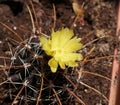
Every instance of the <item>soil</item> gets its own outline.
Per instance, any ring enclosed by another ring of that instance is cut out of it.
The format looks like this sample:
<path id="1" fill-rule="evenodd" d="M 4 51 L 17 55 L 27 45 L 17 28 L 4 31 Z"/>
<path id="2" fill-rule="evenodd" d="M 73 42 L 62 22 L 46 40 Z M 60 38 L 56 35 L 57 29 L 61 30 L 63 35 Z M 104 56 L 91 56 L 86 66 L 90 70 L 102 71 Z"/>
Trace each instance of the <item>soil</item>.
<path id="1" fill-rule="evenodd" d="M 32 4 L 33 4 L 35 11 L 35 15 L 32 8 L 30 0 L 26 0 L 26 2 L 23 0 L 1 0 L 0 3 L 0 54 L 0 105 L 36 105 L 37 100 L 39 93 L 40 88 L 43 80 L 43 85 L 42 92 L 39 102 L 40 105 L 56 105 L 61 103 L 64 105 L 82 105 L 83 102 L 86 105 L 108 105 L 109 92 L 110 88 L 111 68 L 112 70 L 113 53 L 115 45 L 115 41 L 114 37 L 116 29 L 116 2 L 113 0 L 81 0 L 79 4 L 80 5 L 84 4 L 84 12 L 82 20 L 78 20 L 74 22 L 76 16 L 73 10 L 72 6 L 72 2 L 68 0 L 33 0 Z M 75 68 L 67 68 L 67 71 L 59 70 L 56 74 L 51 73 L 49 68 L 47 64 L 48 59 L 49 59 L 41 49 L 39 40 L 38 36 L 42 34 L 49 35 L 51 34 L 52 29 L 58 30 L 64 27 L 68 27 L 73 29 L 76 36 L 82 38 L 83 47 L 78 53 L 82 54 L 84 58 L 83 60 L 79 62 L 79 67 Z M 32 23 L 30 14 L 26 5 L 28 5 L 31 11 L 35 25 L 35 33 Z M 36 59 L 34 55 L 36 53 L 39 55 Z M 42 60 L 41 56 L 46 58 Z M 56 20 L 54 19 L 56 15 Z M 39 76 L 44 75 L 45 76 Z"/>

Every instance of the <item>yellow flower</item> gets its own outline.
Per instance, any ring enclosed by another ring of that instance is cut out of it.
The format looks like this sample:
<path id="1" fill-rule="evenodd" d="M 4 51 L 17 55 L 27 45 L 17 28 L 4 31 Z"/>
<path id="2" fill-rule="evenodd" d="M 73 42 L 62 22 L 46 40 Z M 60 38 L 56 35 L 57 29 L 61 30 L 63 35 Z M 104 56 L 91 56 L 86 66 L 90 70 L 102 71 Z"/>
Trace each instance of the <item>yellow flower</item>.
<path id="1" fill-rule="evenodd" d="M 78 64 L 76 61 L 82 60 L 82 55 L 75 52 L 81 49 L 82 45 L 80 42 L 80 39 L 76 37 L 73 37 L 74 33 L 72 32 L 74 31 L 67 28 L 63 28 L 62 30 L 54 32 L 53 30 L 52 33 L 51 38 L 47 39 L 46 37 L 42 36 L 41 35 L 40 40 L 42 45 L 42 49 L 46 52 L 46 54 L 52 57 L 49 61 L 48 64 L 50 67 L 52 72 L 55 73 L 57 70 L 58 65 L 63 69 L 65 69 L 65 65 L 66 66 L 74 67 L 79 65 Z"/>

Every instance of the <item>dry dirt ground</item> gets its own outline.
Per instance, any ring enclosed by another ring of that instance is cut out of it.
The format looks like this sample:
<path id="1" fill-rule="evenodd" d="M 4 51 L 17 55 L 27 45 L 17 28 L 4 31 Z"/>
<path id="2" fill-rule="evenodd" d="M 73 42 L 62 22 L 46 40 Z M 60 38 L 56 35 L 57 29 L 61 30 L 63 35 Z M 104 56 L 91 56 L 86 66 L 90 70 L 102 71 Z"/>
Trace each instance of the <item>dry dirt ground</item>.
<path id="1" fill-rule="evenodd" d="M 39 105 L 56 105 L 61 103 L 64 105 L 82 105 L 82 103 L 86 105 L 108 105 L 109 90 L 110 84 L 111 71 L 113 56 L 114 42 L 114 38 L 116 27 L 116 4 L 115 0 L 81 0 L 80 5 L 84 4 L 84 17 L 82 21 L 84 21 L 84 25 L 77 21 L 73 24 L 75 18 L 75 14 L 73 10 L 71 2 L 68 0 L 33 0 L 33 3 L 36 15 L 35 17 L 30 1 L 31 0 L 26 0 L 26 4 L 23 0 L 1 0 L 0 3 L 0 66 L 0 105 L 10 105 L 14 102 L 14 105 L 36 105 L 37 99 L 38 101 L 39 91 L 42 92 L 39 101 Z M 68 68 L 65 72 L 62 70 L 58 70 L 58 72 L 54 74 L 51 73 L 49 68 L 47 64 L 49 57 L 46 57 L 45 53 L 41 50 L 38 38 L 39 34 L 38 30 L 47 35 L 50 35 L 52 29 L 58 30 L 64 27 L 68 27 L 73 29 L 76 36 L 82 38 L 83 47 L 79 53 L 83 53 L 82 54 L 84 58 L 80 63 L 79 68 Z M 37 21 L 36 20 L 36 16 L 38 22 L 39 23 L 35 22 L 36 31 L 34 32 L 30 14 L 26 5 L 28 5 L 30 9 L 33 16 L 33 20 Z M 34 54 L 38 54 L 40 56 L 35 58 Z M 42 55 L 45 59 L 40 60 Z M 40 87 L 42 87 L 42 91 L 40 91 Z M 54 20 L 56 15 L 56 21 Z"/>

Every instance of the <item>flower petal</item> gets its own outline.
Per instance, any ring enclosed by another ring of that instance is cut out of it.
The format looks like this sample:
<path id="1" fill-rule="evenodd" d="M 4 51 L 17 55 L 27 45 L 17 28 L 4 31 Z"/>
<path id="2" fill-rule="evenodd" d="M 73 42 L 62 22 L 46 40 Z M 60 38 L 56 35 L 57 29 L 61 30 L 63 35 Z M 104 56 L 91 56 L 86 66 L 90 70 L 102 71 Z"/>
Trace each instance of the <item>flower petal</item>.
<path id="1" fill-rule="evenodd" d="M 59 39 L 60 35 L 59 37 L 59 31 L 55 32 L 53 30 L 52 35 L 52 40 L 50 41 L 52 41 L 51 45 L 52 43 L 52 48 L 51 48 L 53 51 L 58 49 L 59 47 L 60 42 L 59 41 L 60 37 Z"/>
<path id="2" fill-rule="evenodd" d="M 51 55 L 52 57 L 53 53 L 51 50 L 51 40 L 46 38 L 47 37 L 41 36 L 40 35 L 40 40 L 42 44 L 42 49 L 45 50 L 45 51 L 47 55 Z"/>
<path id="3" fill-rule="evenodd" d="M 71 30 L 67 28 L 63 29 L 62 29 L 59 35 L 60 37 L 59 41 L 60 43 L 60 48 L 63 48 L 65 45 L 72 37 L 74 35 L 73 30 Z"/>
<path id="4" fill-rule="evenodd" d="M 65 64 L 70 67 L 74 67 L 78 66 L 78 63 L 76 62 L 71 61 Z"/>
<path id="5" fill-rule="evenodd" d="M 83 60 L 82 59 L 82 55 L 81 54 L 73 53 L 66 53 L 68 54 L 64 54 L 64 57 L 63 55 L 61 60 L 64 62 L 75 61 Z"/>
<path id="6" fill-rule="evenodd" d="M 65 62 L 59 61 L 59 64 L 62 69 L 65 69 Z"/>
<path id="7" fill-rule="evenodd" d="M 52 72 L 55 73 L 57 71 L 58 63 L 54 58 L 53 58 L 49 60 L 48 64 L 50 67 Z"/>
<path id="8" fill-rule="evenodd" d="M 81 44 L 79 39 L 76 38 L 78 37 L 74 37 L 74 38 L 68 41 L 68 42 L 64 47 L 65 51 L 68 52 L 74 52 L 82 48 L 82 44 Z"/>

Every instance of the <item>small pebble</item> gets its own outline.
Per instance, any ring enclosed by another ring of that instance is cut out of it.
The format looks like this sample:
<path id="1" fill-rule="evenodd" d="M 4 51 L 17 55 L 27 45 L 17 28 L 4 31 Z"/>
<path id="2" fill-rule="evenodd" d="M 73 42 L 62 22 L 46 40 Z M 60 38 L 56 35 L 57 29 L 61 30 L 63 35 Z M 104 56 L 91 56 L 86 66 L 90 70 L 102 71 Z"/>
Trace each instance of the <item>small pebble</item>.
<path id="1" fill-rule="evenodd" d="M 17 27 L 15 26 L 12 28 L 15 30 L 17 30 Z"/>

